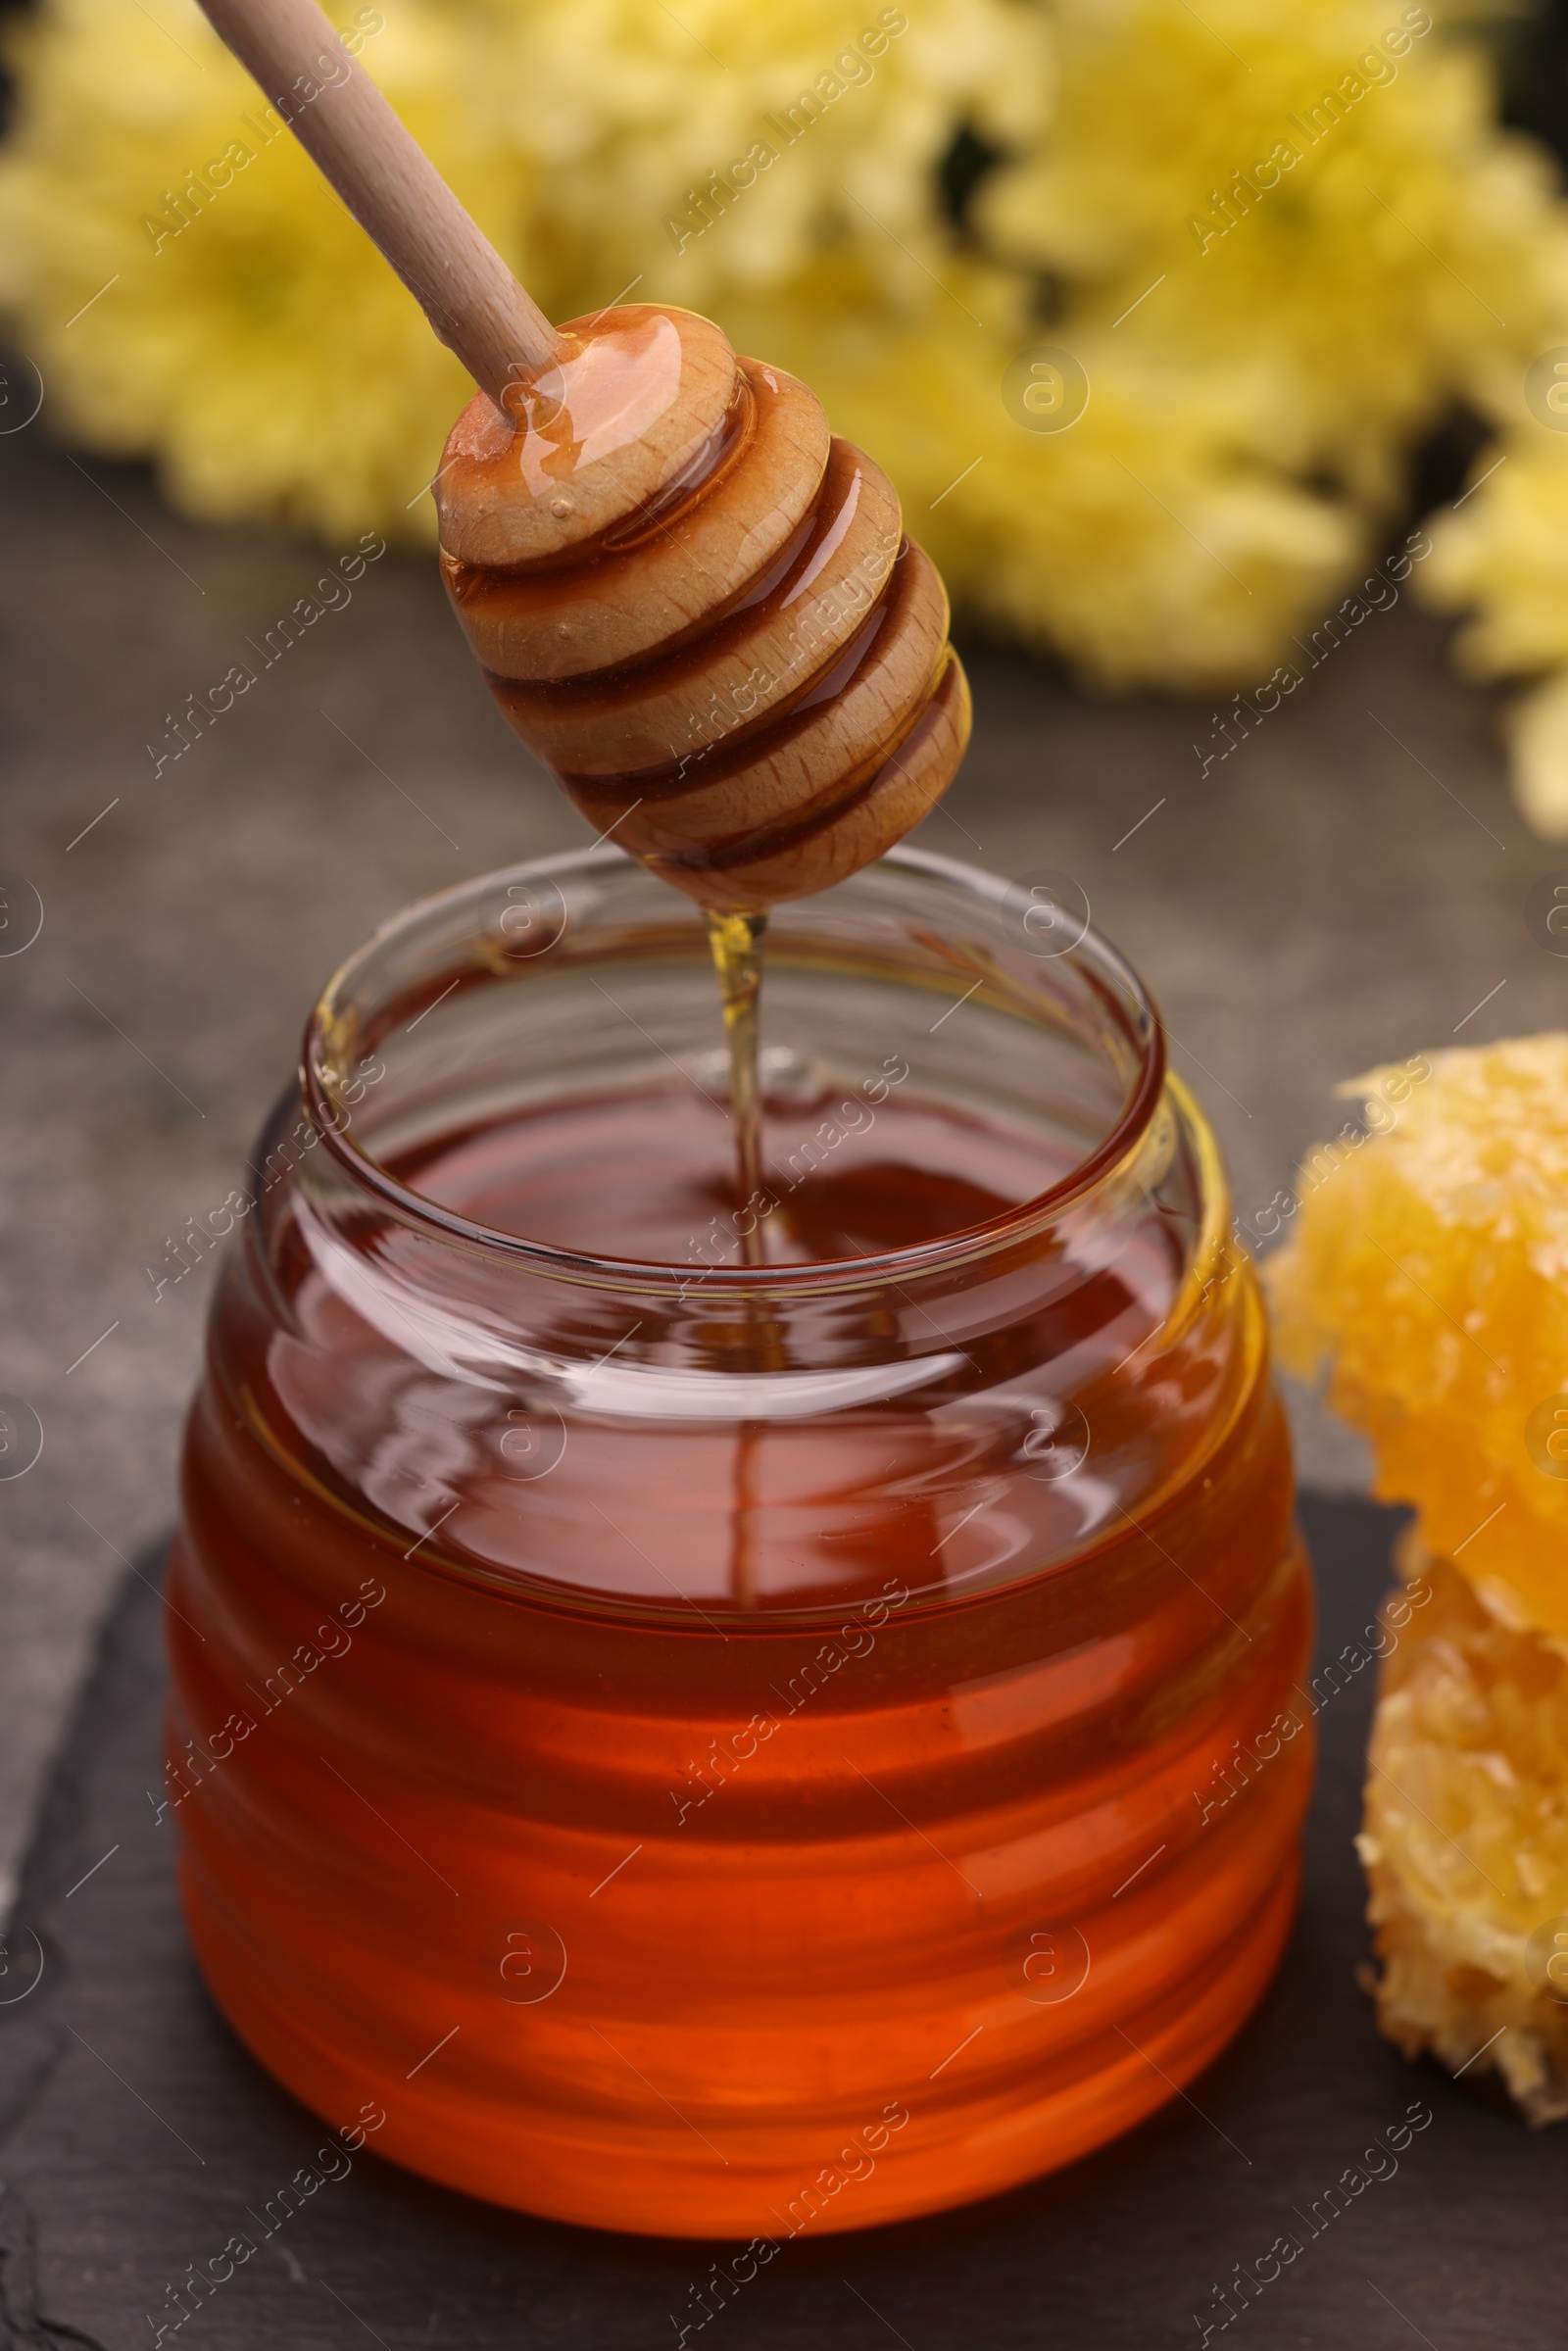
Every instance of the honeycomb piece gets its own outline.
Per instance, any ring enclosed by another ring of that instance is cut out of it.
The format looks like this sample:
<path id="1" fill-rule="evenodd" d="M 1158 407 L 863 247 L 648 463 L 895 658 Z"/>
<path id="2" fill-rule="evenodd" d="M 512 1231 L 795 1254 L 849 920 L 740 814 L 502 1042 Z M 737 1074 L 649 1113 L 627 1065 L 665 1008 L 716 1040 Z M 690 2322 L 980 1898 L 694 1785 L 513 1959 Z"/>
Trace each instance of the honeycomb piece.
<path id="1" fill-rule="evenodd" d="M 1410 1583 L 1384 1621 L 1385 1660 L 1369 1756 L 1363 1834 L 1356 1839 L 1370 1886 L 1369 1915 L 1383 1971 L 1373 1988 L 1381 2030 L 1410 2055 L 1429 2048 L 1457 2074 L 1496 2071 L 1527 2120 L 1538 2126 L 1568 2116 L 1568 1662 L 1555 1641 L 1500 1623 L 1449 1561 L 1432 1558 L 1407 1538 L 1400 1564 Z"/>
<path id="2" fill-rule="evenodd" d="M 1550 1034 L 1468 1050 L 1451 1050 L 1377 1070 L 1340 1090 L 1364 1102 L 1367 1133 L 1350 1126 L 1310 1154 L 1301 1173 L 1291 1242 L 1267 1265 L 1282 1363 L 1308 1380 L 1329 1360 L 1328 1401 L 1373 1440 L 1381 1497 L 1416 1503 L 1430 1549 L 1455 1561 L 1502 1624 L 1568 1638 L 1568 1035 Z"/>
<path id="3" fill-rule="evenodd" d="M 1382 2031 L 1410 2054 L 1428 2048 L 1457 2072 L 1496 2072 L 1528 2120 L 1539 2125 L 1568 2116 L 1568 1036 L 1551 1034 L 1426 1056 L 1372 1072 L 1340 1091 L 1362 1100 L 1365 1118 L 1308 1155 L 1298 1188 L 1292 1238 L 1267 1266 L 1282 1362 L 1307 1379 L 1328 1366 L 1328 1400 L 1374 1443 L 1379 1495 L 1418 1506 L 1419 1524 L 1400 1551 L 1409 1589 L 1388 1605 L 1360 1843 L 1382 1974 L 1370 1979 Z"/>

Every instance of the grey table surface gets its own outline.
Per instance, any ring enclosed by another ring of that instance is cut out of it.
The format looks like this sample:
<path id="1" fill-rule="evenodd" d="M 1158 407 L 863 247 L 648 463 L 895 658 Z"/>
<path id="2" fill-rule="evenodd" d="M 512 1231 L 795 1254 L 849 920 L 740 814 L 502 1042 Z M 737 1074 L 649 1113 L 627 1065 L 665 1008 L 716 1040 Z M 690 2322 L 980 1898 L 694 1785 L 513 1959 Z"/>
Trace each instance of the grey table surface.
<path id="1" fill-rule="evenodd" d="M 0 809 L 0 866 L 40 894 L 43 929 L 25 952 L 0 955 L 0 1046 L 7 1112 L 0 1130 L 0 1393 L 24 1397 L 43 1423 L 44 1451 L 27 1475 L 0 1482 L 0 1914 L 102 1613 L 134 1555 L 172 1520 L 180 1416 L 196 1371 L 210 1268 L 155 1295 L 147 1273 L 186 1218 L 216 1205 L 237 1180 L 260 1117 L 289 1077 L 303 1021 L 320 981 L 375 924 L 408 900 L 475 871 L 585 841 L 586 828 L 505 730 L 451 621 L 430 561 L 387 555 L 182 758 L 153 771 L 170 713 L 221 677 L 342 552 L 189 527 L 161 505 L 144 474 L 54 449 L 40 425 L 0 440 L 0 504 L 10 560 L 0 572 L 6 786 Z M 1267 1204 L 1308 1144 L 1342 1120 L 1331 1087 L 1378 1059 L 1558 1023 L 1568 967 L 1534 945 L 1523 918 L 1530 884 L 1568 857 L 1531 839 L 1509 804 L 1489 701 L 1452 677 L 1445 628 L 1402 603 L 1366 624 L 1237 753 L 1202 776 L 1192 744 L 1211 737 L 1208 706 L 1088 700 L 1042 663 L 974 647 L 975 746 L 947 805 L 921 831 L 927 845 L 1007 874 L 1065 868 L 1157 993 L 1182 1068 L 1214 1117 L 1247 1213 Z M 1303 1479 L 1321 1489 L 1351 1491 L 1366 1477 L 1360 1450 L 1298 1397 Z"/>

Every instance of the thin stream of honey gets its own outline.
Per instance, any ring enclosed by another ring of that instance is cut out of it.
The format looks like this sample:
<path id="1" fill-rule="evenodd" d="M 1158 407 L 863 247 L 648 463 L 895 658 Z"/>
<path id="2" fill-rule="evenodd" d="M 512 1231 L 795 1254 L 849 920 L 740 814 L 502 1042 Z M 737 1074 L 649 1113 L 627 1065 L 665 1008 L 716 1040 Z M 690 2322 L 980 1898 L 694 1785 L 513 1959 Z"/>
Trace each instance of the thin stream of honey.
<path id="1" fill-rule="evenodd" d="M 761 1109 L 759 1084 L 760 1004 L 766 910 L 708 911 L 710 947 L 718 977 L 729 1058 L 730 1108 L 736 1150 L 737 1226 L 745 1264 L 760 1266 L 764 1262 L 761 1222 L 754 1204 L 760 1188 Z M 744 1214 L 750 1203 L 753 1211 L 748 1225 Z"/>
<path id="2" fill-rule="evenodd" d="M 736 1155 L 737 1230 L 746 1265 L 763 1265 L 762 1218 L 757 1211 L 761 1178 L 761 1104 L 759 1071 L 760 995 L 767 917 L 766 910 L 708 911 L 710 948 L 718 977 L 729 1059 L 730 1109 Z M 757 1606 L 755 1455 L 760 1433 L 755 1423 L 745 1423 L 737 1433 L 730 1584 L 736 1604 L 747 1611 Z M 777 1351 L 769 1314 L 761 1300 L 752 1297 L 746 1302 L 756 1357 L 769 1368 Z"/>

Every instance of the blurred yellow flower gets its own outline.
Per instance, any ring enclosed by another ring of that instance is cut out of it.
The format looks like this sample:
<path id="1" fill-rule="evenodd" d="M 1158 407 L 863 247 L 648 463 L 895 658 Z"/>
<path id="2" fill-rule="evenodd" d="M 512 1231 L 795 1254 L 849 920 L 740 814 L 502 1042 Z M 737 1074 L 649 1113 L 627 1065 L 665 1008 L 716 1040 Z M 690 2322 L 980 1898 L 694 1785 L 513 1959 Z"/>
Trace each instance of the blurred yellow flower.
<path id="1" fill-rule="evenodd" d="M 983 211 L 998 248 L 1059 273 L 1081 318 L 1111 322 L 1161 362 L 1219 369 L 1264 357 L 1274 364 L 1260 384 L 1257 422 L 1283 464 L 1327 474 L 1366 500 L 1385 501 L 1399 488 L 1407 441 L 1461 392 L 1477 398 L 1536 348 L 1554 302 L 1564 241 L 1548 161 L 1527 142 L 1498 133 L 1490 67 L 1479 49 L 1447 40 L 1429 8 L 1394 0 L 1212 0 L 1199 13 L 1174 0 L 1056 0 L 1058 95 L 1054 137 L 992 184 Z"/>
<path id="2" fill-rule="evenodd" d="M 1367 553 L 1396 501 L 1409 441 L 1459 393 L 1497 406 L 1561 306 L 1562 221 L 1537 152 L 1498 133 L 1480 52 L 1396 0 L 923 0 L 919 10 L 833 1 L 647 0 L 333 0 L 364 61 L 543 306 L 562 318 L 627 298 L 679 302 L 716 315 L 739 344 L 809 377 L 837 425 L 885 463 L 964 610 L 1113 686 L 1255 684 Z M 421 494 L 466 380 L 294 142 L 260 117 L 255 91 L 187 0 L 44 0 L 16 46 L 18 122 L 0 161 L 0 296 L 48 384 L 47 416 L 101 449 L 153 458 L 172 498 L 210 519 L 268 518 L 335 538 L 364 527 L 428 538 L 434 514 Z M 1088 390 L 1080 415 L 1021 404 L 1013 375 L 1059 365 Z"/>
<path id="3" fill-rule="evenodd" d="M 1362 546 L 1363 516 L 1294 478 L 1271 454 L 1258 384 L 1239 371 L 1172 371 L 1118 350 L 1102 331 L 1077 340 L 1092 391 L 1078 421 L 1060 433 L 1026 429 L 998 396 L 1010 346 L 954 310 L 950 323 L 903 323 L 796 297 L 751 314 L 735 305 L 727 316 L 823 392 L 836 429 L 875 452 L 901 486 L 907 527 L 936 557 L 959 607 L 1000 633 L 1054 648 L 1102 685 L 1219 686 L 1264 679 L 1294 629 L 1318 612 Z"/>
<path id="4" fill-rule="evenodd" d="M 47 386 L 48 409 L 64 428 L 116 455 L 155 455 L 171 495 L 190 512 L 215 521 L 270 516 L 336 538 L 403 509 L 419 491 L 439 443 L 439 423 L 466 396 L 466 373 L 435 341 L 404 289 L 194 8 L 164 5 L 158 18 L 122 0 L 58 0 L 48 20 L 24 29 L 20 45 L 26 119 L 0 174 L 4 292 Z M 368 40 L 379 78 L 478 216 L 496 222 L 501 172 L 475 140 L 456 135 L 459 95 L 476 69 L 456 18 L 422 0 L 399 0 L 397 15 Z"/>
<path id="5" fill-rule="evenodd" d="M 469 0 L 486 13 L 496 117 L 514 153 L 529 162 L 529 240 L 546 256 L 544 287 L 558 311 L 606 303 L 635 278 L 639 296 L 724 315 L 729 301 L 850 273 L 873 307 L 934 318 L 943 297 L 928 272 L 941 268 L 954 243 L 940 207 L 936 174 L 961 122 L 998 144 L 1035 145 L 1047 130 L 1050 80 L 1047 20 L 1022 0 L 924 0 L 912 13 L 867 0 L 853 14 L 838 0 L 775 0 L 763 9 L 729 0 L 686 0 L 675 14 L 648 0 Z"/>
<path id="6" fill-rule="evenodd" d="M 1434 550 L 1424 584 L 1429 599 L 1441 607 L 1470 611 L 1472 616 L 1456 640 L 1457 655 L 1472 675 L 1519 677 L 1568 664 L 1568 435 L 1548 430 L 1522 416 L 1497 444 L 1488 445 L 1475 467 L 1475 480 L 1455 510 L 1433 526 Z"/>
<path id="7" fill-rule="evenodd" d="M 1537 682 L 1511 706 L 1504 720 L 1515 797 L 1526 819 L 1544 838 L 1568 839 L 1568 433 L 1542 422 L 1527 407 L 1524 370 L 1519 370 L 1502 413 L 1514 412 L 1497 443 L 1485 447 L 1460 505 L 1433 528 L 1434 552 L 1422 589 L 1430 602 L 1470 614 L 1455 643 L 1458 661 L 1473 676 L 1533 679 Z M 1536 388 L 1536 405 L 1551 416 L 1544 396 L 1558 388 L 1549 380 Z"/>
<path id="8" fill-rule="evenodd" d="M 1506 733 L 1513 759 L 1513 783 L 1520 809 L 1536 832 L 1545 839 L 1568 839 L 1568 671 L 1559 671 L 1531 693 L 1519 699 L 1507 714 Z"/>

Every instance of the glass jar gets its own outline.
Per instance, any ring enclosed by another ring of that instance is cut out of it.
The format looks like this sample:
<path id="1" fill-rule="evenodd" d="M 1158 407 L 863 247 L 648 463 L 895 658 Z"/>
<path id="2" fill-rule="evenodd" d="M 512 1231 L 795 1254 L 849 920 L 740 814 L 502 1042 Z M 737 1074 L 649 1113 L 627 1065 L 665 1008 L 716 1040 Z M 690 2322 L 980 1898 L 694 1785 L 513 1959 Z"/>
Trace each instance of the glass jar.
<path id="1" fill-rule="evenodd" d="M 716 994 L 700 913 L 611 848 L 466 883 L 398 916 L 334 977 L 308 1026 L 301 1088 L 274 1116 L 215 1305 L 207 1376 L 193 1407 L 172 1581 L 169 1779 L 190 1932 L 213 1993 L 254 2053 L 308 2106 L 410 2168 L 480 2196 L 556 2218 L 646 2232 L 781 2240 L 956 2205 L 1070 2161 L 1145 2117 L 1212 2060 L 1260 1997 L 1291 1924 L 1312 1735 L 1292 1710 L 1309 1641 L 1310 1592 L 1256 1285 L 1228 1246 L 1228 1194 L 1208 1127 L 1165 1065 L 1158 1020 L 1133 972 L 1055 896 L 904 849 L 831 893 L 775 911 L 764 996 L 767 1184 L 733 1213 Z M 741 1262 L 745 1217 L 763 1228 L 768 1263 Z"/>

